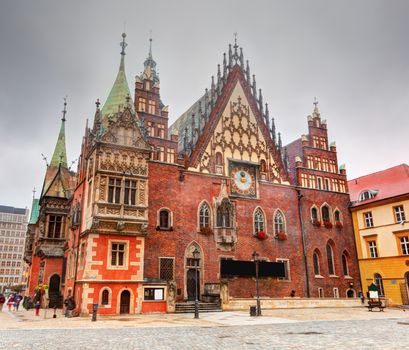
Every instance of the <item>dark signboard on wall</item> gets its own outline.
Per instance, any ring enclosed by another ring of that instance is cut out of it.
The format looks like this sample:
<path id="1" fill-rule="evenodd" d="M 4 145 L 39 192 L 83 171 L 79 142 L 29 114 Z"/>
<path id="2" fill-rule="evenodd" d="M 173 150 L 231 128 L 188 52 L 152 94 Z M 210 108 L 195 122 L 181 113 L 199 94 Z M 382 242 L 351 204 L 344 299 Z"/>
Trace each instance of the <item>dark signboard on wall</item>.
<path id="1" fill-rule="evenodd" d="M 255 261 L 225 260 L 221 260 L 220 270 L 220 274 L 222 278 L 231 277 L 256 277 L 256 272 Z M 280 262 L 273 262 L 259 261 L 259 277 L 285 277 L 285 270 L 284 263 Z"/>

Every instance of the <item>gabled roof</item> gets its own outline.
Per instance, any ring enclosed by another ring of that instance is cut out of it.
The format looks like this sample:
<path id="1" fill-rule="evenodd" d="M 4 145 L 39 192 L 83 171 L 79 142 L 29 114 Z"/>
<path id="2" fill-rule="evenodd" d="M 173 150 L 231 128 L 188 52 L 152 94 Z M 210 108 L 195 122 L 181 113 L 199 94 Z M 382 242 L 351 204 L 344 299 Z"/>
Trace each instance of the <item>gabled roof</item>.
<path id="1" fill-rule="evenodd" d="M 189 166 L 196 166 L 211 136 L 236 84 L 239 82 L 243 89 L 247 100 L 256 119 L 259 127 L 273 155 L 276 164 L 280 166 L 280 169 L 285 169 L 284 163 L 281 156 L 281 139 L 276 137 L 275 126 L 273 120 L 270 128 L 270 124 L 268 108 L 267 104 L 264 105 L 261 89 L 257 90 L 254 74 L 251 82 L 251 75 L 248 61 L 246 61 L 246 68 L 244 68 L 244 61 L 242 48 L 239 49 L 236 41 L 232 49 L 232 45 L 229 45 L 228 59 L 226 59 L 226 54 L 224 54 L 223 65 L 218 65 L 218 70 L 216 80 L 212 77 L 211 89 L 206 89 L 205 94 L 201 97 L 169 127 L 169 134 L 179 134 L 179 145 L 178 150 L 180 155 L 189 155 Z M 288 178 L 284 170 L 281 174 L 282 178 Z"/>
<path id="2" fill-rule="evenodd" d="M 400 165 L 367 175 L 348 181 L 349 190 L 352 206 L 357 206 L 399 196 L 405 194 L 409 194 L 409 166 L 406 164 L 400 164 Z M 360 194 L 365 191 L 373 191 L 377 194 L 372 198 L 365 200 L 359 202 Z"/>

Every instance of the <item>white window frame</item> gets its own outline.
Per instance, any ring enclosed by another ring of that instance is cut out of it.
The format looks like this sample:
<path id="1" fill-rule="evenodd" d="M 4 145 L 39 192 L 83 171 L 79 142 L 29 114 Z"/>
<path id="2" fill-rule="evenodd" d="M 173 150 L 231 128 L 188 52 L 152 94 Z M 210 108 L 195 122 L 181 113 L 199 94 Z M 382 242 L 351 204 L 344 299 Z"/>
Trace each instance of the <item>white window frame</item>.
<path id="1" fill-rule="evenodd" d="M 290 260 L 287 258 L 276 258 L 276 262 L 283 262 L 287 268 L 286 267 L 287 273 L 287 277 L 278 277 L 277 280 L 283 282 L 289 282 L 291 281 L 290 266 Z"/>
<path id="2" fill-rule="evenodd" d="M 375 258 L 379 257 L 377 246 L 377 244 L 376 240 L 368 240 L 368 246 L 370 258 Z"/>
<path id="3" fill-rule="evenodd" d="M 363 213 L 364 219 L 364 223 L 366 228 L 369 228 L 374 227 L 373 218 L 372 212 L 370 211 L 368 212 Z"/>
<path id="4" fill-rule="evenodd" d="M 114 239 L 116 240 L 108 240 L 108 244 L 109 250 L 108 248 L 107 263 L 107 269 L 110 270 L 126 270 L 128 269 L 129 261 L 129 248 L 130 244 L 129 240 L 120 240 Z M 124 252 L 124 265 L 120 265 L 120 266 L 111 264 L 112 260 L 111 261 L 112 255 L 112 245 L 114 244 L 123 244 L 125 245 Z"/>
<path id="5" fill-rule="evenodd" d="M 395 221 L 397 223 L 404 223 L 406 219 L 405 214 L 404 208 L 403 205 L 398 205 L 400 206 L 396 206 L 392 209 L 394 209 Z"/>

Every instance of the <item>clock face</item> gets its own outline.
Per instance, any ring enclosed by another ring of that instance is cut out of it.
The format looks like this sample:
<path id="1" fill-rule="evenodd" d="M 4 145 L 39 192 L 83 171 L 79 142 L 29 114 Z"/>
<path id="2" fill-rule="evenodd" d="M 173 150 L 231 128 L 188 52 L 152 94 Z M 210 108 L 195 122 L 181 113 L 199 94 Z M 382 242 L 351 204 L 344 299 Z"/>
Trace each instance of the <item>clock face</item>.
<path id="1" fill-rule="evenodd" d="M 252 165 L 235 164 L 231 164 L 231 194 L 240 196 L 249 197 L 256 197 L 255 176 L 255 169 Z"/>

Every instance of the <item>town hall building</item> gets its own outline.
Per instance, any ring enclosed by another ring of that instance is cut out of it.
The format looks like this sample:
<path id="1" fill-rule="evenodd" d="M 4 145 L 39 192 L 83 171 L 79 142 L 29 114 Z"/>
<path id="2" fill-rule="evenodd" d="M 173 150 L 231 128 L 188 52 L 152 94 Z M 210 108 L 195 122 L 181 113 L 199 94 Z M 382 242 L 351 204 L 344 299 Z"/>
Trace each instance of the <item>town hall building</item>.
<path id="1" fill-rule="evenodd" d="M 321 116 L 317 102 L 306 121 L 307 133 L 285 147 L 254 77 L 236 40 L 228 48 L 209 87 L 195 103 L 169 126 L 169 109 L 160 98 L 160 81 L 151 47 L 142 74 L 136 76 L 132 94 L 125 75 L 125 34 L 123 34 L 119 71 L 107 99 L 102 105 L 98 100 L 93 121 L 85 130 L 77 172 L 73 172 L 67 167 L 64 131 L 67 113 L 64 107 L 61 129 L 52 160 L 48 166 L 41 196 L 34 204 L 38 217 L 30 221 L 25 257 L 31 268 L 28 292 L 31 296 L 41 289 L 56 303 L 70 295 L 74 297 L 80 314 L 90 314 L 93 304 L 98 304 L 100 314 L 117 314 L 155 312 L 173 312 L 184 303 L 195 300 L 214 303 L 225 309 L 233 308 L 241 301 L 253 301 L 256 296 L 254 276 L 228 274 L 223 268 L 229 260 L 279 263 L 281 274 L 259 278 L 259 294 L 262 306 L 267 307 L 272 301 L 297 298 L 318 299 L 355 298 L 361 289 L 359 279 L 345 168 L 338 165 L 336 145 L 328 140 L 327 123 Z"/>

